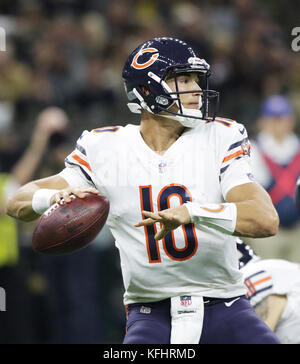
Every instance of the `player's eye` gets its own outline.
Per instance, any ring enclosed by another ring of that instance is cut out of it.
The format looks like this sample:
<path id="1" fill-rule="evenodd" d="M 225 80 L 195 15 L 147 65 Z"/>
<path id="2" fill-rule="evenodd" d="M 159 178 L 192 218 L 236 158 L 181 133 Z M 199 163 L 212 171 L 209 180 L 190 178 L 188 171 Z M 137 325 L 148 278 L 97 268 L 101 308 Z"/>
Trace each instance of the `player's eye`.
<path id="1" fill-rule="evenodd" d="M 179 79 L 179 82 L 185 84 L 187 84 L 189 81 L 189 77 L 185 76 L 181 76 Z"/>

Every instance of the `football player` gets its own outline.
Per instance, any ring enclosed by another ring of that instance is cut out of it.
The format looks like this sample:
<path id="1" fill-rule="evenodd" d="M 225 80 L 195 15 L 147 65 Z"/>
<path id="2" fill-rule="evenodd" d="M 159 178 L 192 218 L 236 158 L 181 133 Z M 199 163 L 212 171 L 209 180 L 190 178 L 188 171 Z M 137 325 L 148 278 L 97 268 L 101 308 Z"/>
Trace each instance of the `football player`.
<path id="1" fill-rule="evenodd" d="M 262 259 L 254 253 L 250 246 L 246 245 L 241 239 L 237 239 L 237 244 L 241 270 L 243 272 L 246 286 L 248 291 L 246 295 L 258 314 L 275 333 L 279 339 L 283 344 L 300 344 L 300 314 L 299 310 L 300 300 L 300 265 L 285 260 L 275 259 Z"/>
<path id="2" fill-rule="evenodd" d="M 253 181 L 249 164 L 250 147 L 245 126 L 234 121 L 215 117 L 218 92 L 208 89 L 210 67 L 205 60 L 198 58 L 192 48 L 181 40 L 164 37 L 151 39 L 137 47 L 129 56 L 124 66 L 123 77 L 131 111 L 140 115 L 140 125 L 111 126 L 84 132 L 78 140 L 75 149 L 66 159 L 66 167 L 60 174 L 30 183 L 19 190 L 8 204 L 8 214 L 24 220 L 35 219 L 53 204 L 63 198 L 68 203 L 72 194 L 82 199 L 84 191 L 106 195 L 110 202 L 110 214 L 107 222 L 119 248 L 125 290 L 124 299 L 127 315 L 127 327 L 124 343 L 166 344 L 173 343 L 280 343 L 275 335 L 256 314 L 246 298 L 242 274 L 238 268 L 238 259 L 234 234 L 242 236 L 263 237 L 276 234 L 278 227 L 278 216 L 266 191 Z"/>

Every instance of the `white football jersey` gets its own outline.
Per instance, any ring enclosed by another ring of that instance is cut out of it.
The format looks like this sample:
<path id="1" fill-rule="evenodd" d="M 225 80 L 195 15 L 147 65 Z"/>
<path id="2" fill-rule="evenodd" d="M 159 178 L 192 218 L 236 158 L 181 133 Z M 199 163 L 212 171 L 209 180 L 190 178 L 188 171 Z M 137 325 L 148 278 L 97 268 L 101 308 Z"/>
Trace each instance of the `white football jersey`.
<path id="1" fill-rule="evenodd" d="M 155 211 L 175 207 L 192 200 L 207 203 L 222 203 L 230 189 L 238 185 L 252 182 L 249 158 L 250 147 L 246 130 L 241 124 L 225 119 L 218 119 L 214 122 L 202 123 L 196 128 L 186 130 L 162 156 L 156 153 L 144 141 L 138 126 L 130 125 L 123 127 L 107 127 L 84 132 L 77 142 L 76 148 L 66 159 L 66 168 L 59 174 L 72 186 L 94 186 L 110 200 L 110 211 L 107 223 L 111 230 L 120 253 L 121 265 L 125 289 L 124 303 L 159 301 L 174 296 L 191 294 L 209 297 L 228 298 L 246 293 L 239 267 L 235 238 L 205 226 L 197 228 L 192 224 L 183 225 L 171 232 L 161 241 L 154 241 L 155 234 L 160 228 L 158 223 L 152 226 L 138 228 L 133 225 L 143 219 L 142 210 Z"/>
<path id="2" fill-rule="evenodd" d="M 287 296 L 287 304 L 281 317 L 275 329 L 275 333 L 283 344 L 300 344 L 300 312 L 299 308 L 300 304 L 300 265 L 283 260 L 275 259 L 268 260 L 261 260 L 254 262 L 250 262 L 241 269 L 245 278 L 245 284 L 248 290 L 247 295 L 252 305 L 256 305 L 268 296 L 274 294 Z"/>

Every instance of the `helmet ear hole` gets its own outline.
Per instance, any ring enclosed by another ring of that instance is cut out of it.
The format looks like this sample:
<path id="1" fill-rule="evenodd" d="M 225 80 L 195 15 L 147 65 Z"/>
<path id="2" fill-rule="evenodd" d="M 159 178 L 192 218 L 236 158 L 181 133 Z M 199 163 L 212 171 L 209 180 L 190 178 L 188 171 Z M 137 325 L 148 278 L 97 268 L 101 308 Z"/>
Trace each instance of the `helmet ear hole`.
<path id="1" fill-rule="evenodd" d="M 148 87 L 144 86 L 140 86 L 143 93 L 147 96 L 150 94 L 150 91 Z"/>

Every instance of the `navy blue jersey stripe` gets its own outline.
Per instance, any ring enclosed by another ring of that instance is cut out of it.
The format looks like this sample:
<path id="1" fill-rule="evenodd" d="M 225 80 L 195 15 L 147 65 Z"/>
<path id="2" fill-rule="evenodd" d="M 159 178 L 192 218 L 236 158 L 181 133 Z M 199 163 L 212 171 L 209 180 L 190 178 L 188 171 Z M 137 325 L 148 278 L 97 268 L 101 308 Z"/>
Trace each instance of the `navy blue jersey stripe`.
<path id="1" fill-rule="evenodd" d="M 76 145 L 76 149 L 80 151 L 80 152 L 86 156 L 87 155 L 85 150 L 82 146 L 77 143 Z"/>
<path id="2" fill-rule="evenodd" d="M 244 139 L 233 144 L 229 147 L 228 151 L 229 151 L 239 146 L 244 142 L 250 141 L 249 140 L 248 138 L 244 138 Z"/>
<path id="3" fill-rule="evenodd" d="M 254 293 L 250 295 L 250 299 L 260 293 L 271 289 L 273 286 L 274 285 L 269 285 L 271 286 L 268 286 L 259 290 L 258 290 Z"/>
<path id="4" fill-rule="evenodd" d="M 226 171 L 229 166 L 229 165 L 226 166 L 220 169 L 220 175 Z"/>
<path id="5" fill-rule="evenodd" d="M 267 272 L 263 270 L 258 272 L 257 272 L 253 274 L 248 277 L 245 278 L 245 280 L 251 279 L 251 278 L 263 273 L 265 273 Z"/>
<path id="6" fill-rule="evenodd" d="M 79 167 L 84 176 L 91 182 L 95 185 L 92 179 L 91 178 L 85 171 L 81 166 L 75 163 L 70 162 L 66 157 L 65 162 L 71 165 L 73 165 Z"/>

